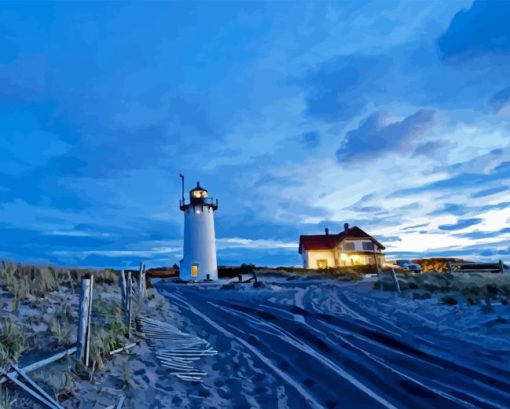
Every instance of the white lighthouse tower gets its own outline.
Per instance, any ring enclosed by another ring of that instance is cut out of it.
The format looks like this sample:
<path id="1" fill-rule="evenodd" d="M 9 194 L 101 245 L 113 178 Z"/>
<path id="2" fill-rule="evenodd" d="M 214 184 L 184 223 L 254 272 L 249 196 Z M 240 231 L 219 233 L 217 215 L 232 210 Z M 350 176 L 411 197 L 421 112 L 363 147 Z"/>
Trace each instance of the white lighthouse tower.
<path id="1" fill-rule="evenodd" d="M 184 213 L 185 220 L 184 227 L 184 235 L 183 258 L 180 264 L 180 279 L 188 281 L 217 280 L 218 276 L 214 224 L 214 213 L 218 208 L 218 201 L 208 197 L 208 191 L 200 186 L 198 181 L 196 187 L 190 191 L 189 203 L 185 201 L 184 194 L 184 178 L 181 174 L 183 185 L 183 194 L 180 203 L 180 208 Z"/>

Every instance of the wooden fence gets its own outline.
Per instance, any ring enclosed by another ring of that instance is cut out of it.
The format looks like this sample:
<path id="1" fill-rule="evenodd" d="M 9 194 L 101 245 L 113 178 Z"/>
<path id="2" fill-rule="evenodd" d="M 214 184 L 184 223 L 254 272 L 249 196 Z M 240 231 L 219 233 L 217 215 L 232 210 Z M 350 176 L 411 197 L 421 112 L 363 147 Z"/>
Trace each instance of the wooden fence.
<path id="1" fill-rule="evenodd" d="M 88 367 L 90 363 L 90 354 L 93 294 L 94 275 L 91 275 L 81 279 L 78 325 L 77 341 L 76 346 L 60 352 L 42 360 L 31 364 L 20 369 L 11 361 L 9 370 L 0 369 L 0 384 L 10 382 L 24 391 L 45 406 L 54 409 L 63 409 L 63 407 L 29 377 L 28 373 L 57 361 L 67 356 L 75 354 L 78 360 Z M 137 286 L 134 285 L 132 274 L 123 270 L 119 273 L 119 283 L 121 290 L 121 304 L 124 315 L 127 330 L 126 337 L 130 339 L 133 320 L 133 295 L 140 302 L 146 298 L 146 271 L 144 263 L 141 263 L 138 276 L 139 280 Z M 132 342 L 120 348 L 109 353 L 110 356 L 127 351 L 137 344 Z M 115 408 L 120 409 L 123 405 L 125 397 L 121 396 Z"/>

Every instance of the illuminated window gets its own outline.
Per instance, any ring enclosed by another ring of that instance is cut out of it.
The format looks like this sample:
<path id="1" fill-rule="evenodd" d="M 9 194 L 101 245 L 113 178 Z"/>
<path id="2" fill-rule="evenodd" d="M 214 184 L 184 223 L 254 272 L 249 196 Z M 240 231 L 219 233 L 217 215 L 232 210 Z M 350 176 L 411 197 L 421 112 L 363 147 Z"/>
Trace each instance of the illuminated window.
<path id="1" fill-rule="evenodd" d="M 198 199 L 207 197 L 207 192 L 203 190 L 196 190 L 192 192 L 193 198 Z"/>
<path id="2" fill-rule="evenodd" d="M 191 273 L 192 277 L 198 277 L 199 268 L 199 264 L 197 263 L 193 263 Z"/>
<path id="3" fill-rule="evenodd" d="M 318 259 L 317 262 L 317 267 L 320 269 L 324 269 L 328 267 L 328 263 L 326 259 Z"/>

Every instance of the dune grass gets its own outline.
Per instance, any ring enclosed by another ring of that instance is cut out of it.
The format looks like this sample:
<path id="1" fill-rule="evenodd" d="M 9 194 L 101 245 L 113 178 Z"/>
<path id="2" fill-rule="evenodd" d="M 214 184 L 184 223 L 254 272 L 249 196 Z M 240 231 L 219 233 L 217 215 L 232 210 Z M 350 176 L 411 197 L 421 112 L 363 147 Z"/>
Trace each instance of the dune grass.
<path id="1" fill-rule="evenodd" d="M 13 307 L 16 312 L 18 309 L 20 300 L 29 297 L 27 296 L 43 297 L 50 292 L 58 290 L 60 286 L 72 287 L 74 293 L 78 290 L 80 279 L 87 275 L 93 275 L 95 279 L 96 283 L 101 283 L 112 284 L 117 282 L 118 277 L 118 273 L 113 270 L 108 269 L 102 270 L 57 268 L 48 266 L 25 265 L 13 263 L 8 261 L 2 261 L 0 268 L 0 278 L 5 284 L 6 289 L 13 295 Z"/>
<path id="2" fill-rule="evenodd" d="M 93 301 L 93 316 L 101 318 L 101 322 L 97 319 L 93 322 L 91 330 L 90 359 L 95 367 L 99 368 L 103 366 L 105 362 L 109 357 L 111 351 L 124 346 L 126 339 L 125 335 L 127 329 L 124 322 L 124 316 L 120 305 L 115 302 L 98 299 Z"/>
<path id="3" fill-rule="evenodd" d="M 26 345 L 26 339 L 23 328 L 19 325 L 10 321 L 8 318 L 2 317 L 0 320 L 0 368 L 3 368 L 11 361 L 17 362 Z"/>
<path id="4" fill-rule="evenodd" d="M 485 303 L 486 307 L 490 308 L 490 303 L 494 301 L 498 301 L 507 306 L 510 301 L 510 275 L 504 274 L 482 273 L 436 273 L 416 274 L 402 273 L 397 275 L 400 287 L 402 291 L 409 291 L 413 293 L 413 298 L 418 299 L 425 299 L 430 298 L 434 295 L 438 295 L 443 303 L 449 305 L 456 305 L 461 300 L 469 305 L 475 305 Z M 387 286 L 387 289 L 393 290 L 393 286 Z"/>

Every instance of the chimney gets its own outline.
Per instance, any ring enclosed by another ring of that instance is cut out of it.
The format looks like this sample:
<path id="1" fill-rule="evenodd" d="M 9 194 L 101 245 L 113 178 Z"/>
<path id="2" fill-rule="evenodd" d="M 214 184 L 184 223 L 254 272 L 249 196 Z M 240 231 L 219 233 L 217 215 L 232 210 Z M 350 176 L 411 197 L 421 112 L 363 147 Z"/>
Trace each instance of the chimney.
<path id="1" fill-rule="evenodd" d="M 349 224 L 348 223 L 344 223 L 344 232 L 348 233 L 347 232 L 349 228 Z"/>
<path id="2" fill-rule="evenodd" d="M 325 228 L 325 235 L 329 235 L 329 229 L 327 228 Z"/>

